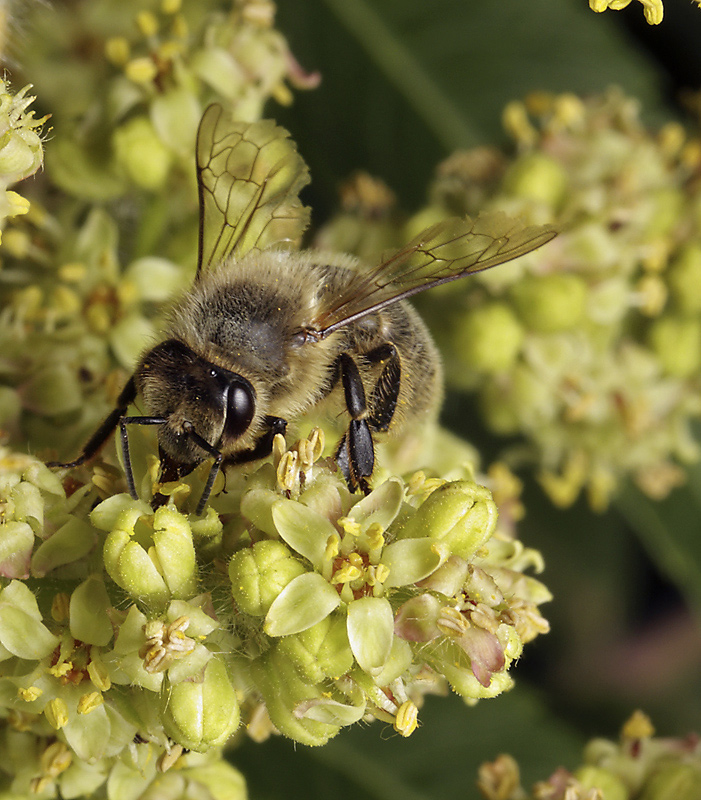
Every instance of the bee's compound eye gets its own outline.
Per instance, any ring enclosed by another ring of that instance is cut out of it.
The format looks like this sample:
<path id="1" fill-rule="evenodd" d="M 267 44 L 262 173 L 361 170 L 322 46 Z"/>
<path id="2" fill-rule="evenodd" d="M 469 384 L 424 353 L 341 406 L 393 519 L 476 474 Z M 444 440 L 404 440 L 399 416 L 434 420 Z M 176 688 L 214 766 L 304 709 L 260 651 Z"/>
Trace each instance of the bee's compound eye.
<path id="1" fill-rule="evenodd" d="M 233 381 L 229 389 L 227 401 L 227 413 L 225 427 L 225 435 L 229 438 L 236 438 L 242 435 L 248 428 L 253 418 L 255 411 L 255 394 L 248 381 Z"/>

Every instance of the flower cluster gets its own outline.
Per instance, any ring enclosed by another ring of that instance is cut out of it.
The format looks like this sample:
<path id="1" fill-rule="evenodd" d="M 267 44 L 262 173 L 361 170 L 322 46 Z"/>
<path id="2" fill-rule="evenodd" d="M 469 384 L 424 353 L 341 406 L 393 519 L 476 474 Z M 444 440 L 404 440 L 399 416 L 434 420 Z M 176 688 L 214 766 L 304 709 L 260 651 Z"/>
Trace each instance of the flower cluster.
<path id="1" fill-rule="evenodd" d="M 595 509 L 604 509 L 621 479 L 630 475 L 649 496 L 662 497 L 685 477 L 681 466 L 700 456 L 689 426 L 701 411 L 701 241 L 699 234 L 701 143 L 672 122 L 653 134 L 640 122 L 637 102 L 615 91 L 585 102 L 571 95 L 531 97 L 506 107 L 503 119 L 519 150 L 511 159 L 495 148 L 483 147 L 455 154 L 438 167 L 428 206 L 409 220 L 402 237 L 405 242 L 426 225 L 451 215 L 474 214 L 484 208 L 499 208 L 537 223 L 551 222 L 562 231 L 550 244 L 516 261 L 417 296 L 417 305 L 431 324 L 445 354 L 447 382 L 455 389 L 477 392 L 486 425 L 498 434 L 525 436 L 542 483 L 555 504 L 570 505 L 583 489 Z M 358 251 L 377 239 L 376 223 L 354 247 Z M 333 222 L 324 235 L 336 237 L 339 225 Z"/>
<path id="2" fill-rule="evenodd" d="M 370 717 L 389 722 L 404 737 L 414 731 L 423 695 L 452 689 L 469 701 L 495 696 L 512 685 L 509 668 L 526 643 L 549 628 L 537 606 L 551 598 L 546 588 L 523 570 L 542 567 L 540 556 L 497 525 L 497 509 L 490 491 L 467 477 L 448 481 L 419 472 L 406 481 L 389 476 L 367 496 L 351 495 L 331 459 L 323 457 L 323 435 L 316 429 L 289 451 L 279 436 L 272 459 L 248 474 L 238 470 L 215 484 L 213 501 L 201 518 L 189 513 L 208 475 L 205 468 L 174 484 L 160 484 L 153 456 L 135 464 L 144 499 L 136 500 L 119 491 L 124 479 L 102 466 L 85 485 L 68 475 L 64 483 L 35 458 L 0 452 L 2 528 L 0 611 L 0 702 L 6 722 L 0 744 L 7 784 L 17 794 L 41 790 L 42 796 L 76 796 L 127 785 L 134 797 L 177 761 L 177 780 L 201 784 L 204 798 L 211 779 L 225 781 L 227 798 L 243 796 L 240 775 L 219 761 L 221 750 L 244 721 L 252 738 L 263 739 L 275 730 L 304 744 L 321 745 L 345 726 Z"/>
<path id="3" fill-rule="evenodd" d="M 198 212 L 193 178 L 195 133 L 203 108 L 217 100 L 240 119 L 256 119 L 269 98 L 290 102 L 290 87 L 312 87 L 319 77 L 303 73 L 274 23 L 275 5 L 269 0 L 249 0 L 233 3 L 168 0 L 161 2 L 94 0 L 74 6 L 28 8 L 20 64 L 35 85 L 43 108 L 51 111 L 54 126 L 45 169 L 32 183 L 31 205 L 13 191 L 5 193 L 5 214 L 24 214 L 9 220 L 0 243 L 0 259 L 6 280 L 0 286 L 0 345 L 4 356 L 0 390 L 0 426 L 7 442 L 55 459 L 72 457 L 113 405 L 146 342 L 155 340 L 165 302 L 191 283 L 197 256 Z M 0 93 L 0 180 L 6 185 L 30 174 L 41 165 L 40 123 L 26 110 L 29 100 L 25 89 L 15 97 Z"/>
<path id="4" fill-rule="evenodd" d="M 560 768 L 548 779 L 535 784 L 529 794 L 521 785 L 518 766 L 515 760 L 507 755 L 500 756 L 493 762 L 483 764 L 479 772 L 478 787 L 486 800 L 596 800 L 601 797 L 610 800 L 630 800 L 635 797 L 650 800 L 692 800 L 698 797 L 701 783 L 701 748 L 698 735 L 690 735 L 683 739 L 656 738 L 650 721 L 641 711 L 636 711 L 624 725 L 618 742 L 594 738 L 586 747 L 582 765 L 573 771 Z"/>
<path id="5" fill-rule="evenodd" d="M 8 188 L 14 184 L 36 173 L 42 165 L 43 157 L 41 129 L 48 118 L 34 119 L 34 111 L 27 110 L 35 98 L 28 95 L 31 86 L 26 86 L 14 95 L 6 81 L 0 79 L 0 234 L 6 219 L 26 214 L 29 210 L 30 204 L 24 197 Z"/>
<path id="6" fill-rule="evenodd" d="M 258 120 L 267 99 L 289 104 L 293 98 L 288 82 L 296 88 L 313 88 L 320 76 L 306 74 L 294 58 L 282 34 L 274 28 L 275 6 L 272 0 L 244 0 L 240 2 L 212 0 L 129 0 L 125 3 L 99 0 L 48 12 L 36 12 L 31 19 L 30 38 L 23 46 L 22 65 L 34 82 L 43 101 L 56 116 L 57 136 L 52 148 L 52 179 L 71 195 L 105 201 L 136 187 L 153 193 L 165 190 L 173 170 L 184 167 L 189 174 L 197 126 L 204 108 L 215 99 L 231 108 L 235 119 Z M 67 98 L 65 86 L 74 88 Z"/>

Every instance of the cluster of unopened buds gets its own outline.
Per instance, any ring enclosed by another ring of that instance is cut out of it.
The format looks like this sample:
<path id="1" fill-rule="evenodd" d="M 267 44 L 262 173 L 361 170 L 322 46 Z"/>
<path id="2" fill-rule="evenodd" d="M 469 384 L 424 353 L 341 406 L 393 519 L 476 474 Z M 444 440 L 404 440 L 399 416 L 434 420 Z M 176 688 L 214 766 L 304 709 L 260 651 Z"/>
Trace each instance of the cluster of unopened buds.
<path id="1" fill-rule="evenodd" d="M 289 449 L 279 437 L 272 458 L 254 470 L 217 481 L 210 506 L 200 518 L 187 512 L 207 477 L 203 468 L 177 484 L 159 484 L 152 460 L 145 459 L 139 484 L 158 507 L 116 491 L 119 479 L 111 472 L 96 471 L 94 482 L 61 481 L 39 461 L 4 450 L 0 458 L 0 496 L 3 518 L 0 607 L 0 695 L 5 721 L 3 757 L 13 775 L 13 791 L 28 791 L 39 782 L 46 797 L 121 785 L 145 786 L 176 762 L 197 783 L 216 767 L 231 785 L 240 786 L 240 776 L 218 757 L 243 720 L 258 741 L 277 731 L 301 743 L 321 745 L 347 725 L 373 718 L 389 723 L 404 737 L 415 731 L 423 695 L 452 689 L 469 701 L 492 697 L 512 686 L 509 668 L 526 643 L 549 628 L 537 607 L 551 597 L 544 585 L 523 570 L 543 568 L 539 554 L 497 528 L 497 509 L 489 490 L 469 479 L 447 481 L 416 472 L 408 481 L 387 477 L 367 496 L 351 494 L 325 449 L 322 431 L 316 429 Z M 31 743 L 31 757 L 14 755 L 19 740 Z"/>

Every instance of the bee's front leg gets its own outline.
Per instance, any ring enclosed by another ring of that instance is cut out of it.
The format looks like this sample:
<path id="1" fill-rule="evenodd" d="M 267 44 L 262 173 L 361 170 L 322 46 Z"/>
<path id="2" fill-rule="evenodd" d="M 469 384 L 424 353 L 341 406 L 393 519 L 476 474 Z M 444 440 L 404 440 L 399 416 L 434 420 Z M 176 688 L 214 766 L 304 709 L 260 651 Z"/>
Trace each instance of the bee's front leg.
<path id="1" fill-rule="evenodd" d="M 227 457 L 225 461 L 225 465 L 230 465 L 246 463 L 267 457 L 272 451 L 274 438 L 278 434 L 286 435 L 287 421 L 282 418 L 274 416 L 265 416 L 265 430 L 251 448 L 239 451 Z"/>
<path id="2" fill-rule="evenodd" d="M 71 468 L 79 466 L 92 458 L 100 449 L 115 430 L 126 413 L 128 406 L 136 399 L 136 387 L 133 375 L 127 383 L 118 397 L 116 406 L 85 445 L 81 454 L 71 462 L 50 462 L 46 464 L 50 468 Z"/>

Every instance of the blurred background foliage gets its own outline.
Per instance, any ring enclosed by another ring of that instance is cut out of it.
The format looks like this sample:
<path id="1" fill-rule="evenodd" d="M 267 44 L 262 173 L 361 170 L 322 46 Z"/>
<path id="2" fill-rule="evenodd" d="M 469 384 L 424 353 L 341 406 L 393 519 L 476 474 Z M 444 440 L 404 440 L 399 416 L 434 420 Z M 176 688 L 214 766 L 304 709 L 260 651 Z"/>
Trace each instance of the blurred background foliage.
<path id="1" fill-rule="evenodd" d="M 322 749 L 297 748 L 279 739 L 259 746 L 248 741 L 232 758 L 246 773 L 252 798 L 282 797 L 461 798 L 473 796 L 478 763 L 509 751 L 521 765 L 525 787 L 560 766 L 575 767 L 584 741 L 592 735 L 613 736 L 634 707 L 650 713 L 660 735 L 678 735 L 701 728 L 701 638 L 698 631 L 701 600 L 701 470 L 695 469 L 685 487 L 675 490 L 666 501 L 654 503 L 628 487 L 606 514 L 594 514 L 582 500 L 566 511 L 554 509 L 538 486 L 526 478 L 521 539 L 542 551 L 547 563 L 545 579 L 556 598 L 546 611 L 553 631 L 532 645 L 515 671 L 518 687 L 507 695 L 468 710 L 457 700 L 428 702 L 421 716 L 422 726 L 408 742 L 383 733 L 378 726 L 348 731 Z M 435 166 L 457 147 L 506 143 L 500 116 L 505 103 L 537 90 L 594 94 L 616 84 L 641 101 L 644 121 L 653 126 L 674 118 L 695 126 L 682 97 L 701 81 L 701 12 L 685 0 L 667 0 L 663 24 L 649 29 L 637 3 L 622 12 L 592 13 L 584 0 L 501 0 L 487 4 L 455 0 L 281 0 L 276 23 L 303 69 L 321 73 L 320 88 L 296 95 L 288 108 L 271 101 L 265 111 L 290 130 L 310 168 L 313 181 L 305 196 L 317 227 L 337 211 L 339 184 L 354 170 L 363 169 L 383 179 L 397 195 L 399 207 L 408 215 L 422 205 Z M 466 395 L 450 394 L 444 410 L 445 424 L 478 446 L 487 464 L 501 446 L 481 427 Z M 42 80 L 20 56 L 15 85 L 33 81 L 41 112 Z M 80 3 L 56 2 L 55 7 L 80 7 Z"/>

